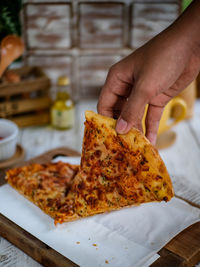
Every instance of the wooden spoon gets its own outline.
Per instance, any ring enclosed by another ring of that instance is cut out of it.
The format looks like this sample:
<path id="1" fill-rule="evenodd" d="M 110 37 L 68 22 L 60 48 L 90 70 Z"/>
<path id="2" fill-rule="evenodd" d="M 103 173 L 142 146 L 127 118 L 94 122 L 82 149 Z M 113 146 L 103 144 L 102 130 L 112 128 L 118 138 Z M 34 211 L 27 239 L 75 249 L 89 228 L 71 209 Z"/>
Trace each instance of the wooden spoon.
<path id="1" fill-rule="evenodd" d="M 1 45 L 1 52 L 0 71 L 0 77 L 1 77 L 6 68 L 16 59 L 23 54 L 24 49 L 24 45 L 21 39 L 18 37 L 14 35 L 8 35 L 2 40 Z"/>

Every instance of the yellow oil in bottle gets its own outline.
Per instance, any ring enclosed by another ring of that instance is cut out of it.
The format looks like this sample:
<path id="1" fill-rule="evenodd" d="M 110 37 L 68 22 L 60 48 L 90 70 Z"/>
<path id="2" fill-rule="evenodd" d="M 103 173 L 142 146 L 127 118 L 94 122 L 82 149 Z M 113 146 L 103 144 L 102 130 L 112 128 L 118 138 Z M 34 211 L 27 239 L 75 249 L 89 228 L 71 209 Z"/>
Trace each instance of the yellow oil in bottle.
<path id="1" fill-rule="evenodd" d="M 74 126 L 75 114 L 75 107 L 70 95 L 70 87 L 69 78 L 66 76 L 62 76 L 58 78 L 57 87 L 57 93 L 56 98 L 52 106 L 51 111 L 51 122 L 53 127 L 60 130 L 70 129 Z"/>

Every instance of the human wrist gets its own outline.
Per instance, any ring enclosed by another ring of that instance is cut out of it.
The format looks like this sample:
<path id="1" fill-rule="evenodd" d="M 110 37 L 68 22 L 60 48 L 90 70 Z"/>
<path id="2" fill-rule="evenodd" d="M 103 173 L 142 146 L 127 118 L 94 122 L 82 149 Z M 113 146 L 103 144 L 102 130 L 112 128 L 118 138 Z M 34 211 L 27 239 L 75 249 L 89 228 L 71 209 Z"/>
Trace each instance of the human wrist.
<path id="1" fill-rule="evenodd" d="M 174 29 L 175 33 L 179 35 L 180 39 L 182 39 L 186 46 L 194 56 L 199 58 L 200 61 L 200 25 L 200 1 L 198 0 L 194 0 L 191 4 L 187 9 L 175 22 L 172 26 Z"/>

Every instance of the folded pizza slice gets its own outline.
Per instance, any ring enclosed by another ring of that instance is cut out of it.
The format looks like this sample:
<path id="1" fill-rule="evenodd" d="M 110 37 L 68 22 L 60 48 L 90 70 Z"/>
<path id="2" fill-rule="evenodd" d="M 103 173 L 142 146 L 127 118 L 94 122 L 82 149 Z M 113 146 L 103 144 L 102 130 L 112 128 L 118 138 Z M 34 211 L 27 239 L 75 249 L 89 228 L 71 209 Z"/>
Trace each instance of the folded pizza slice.
<path id="1" fill-rule="evenodd" d="M 73 199 L 73 213 L 79 218 L 118 209 L 127 206 L 137 205 L 143 203 L 155 201 L 169 201 L 173 196 L 173 190 L 170 178 L 166 168 L 158 152 L 139 130 L 133 128 L 125 135 L 119 135 L 115 130 L 116 120 L 103 116 L 97 114 L 91 111 L 86 111 L 86 118 L 80 169 L 73 181 L 71 188 L 67 197 L 71 202 Z M 66 216 L 63 221 L 70 221 L 70 217 Z"/>
<path id="2" fill-rule="evenodd" d="M 77 215 L 73 213 L 73 209 L 71 205 L 72 201 L 66 198 L 72 182 L 75 176 L 79 169 L 79 165 L 72 165 L 68 163 L 58 162 L 59 163 L 36 164 L 32 164 L 25 166 L 12 169 L 7 171 L 6 176 L 8 183 L 20 193 L 31 201 L 40 208 L 46 213 L 56 220 L 56 218 L 63 218 L 62 210 L 67 204 L 68 212 L 65 208 L 65 216 L 76 220 Z"/>

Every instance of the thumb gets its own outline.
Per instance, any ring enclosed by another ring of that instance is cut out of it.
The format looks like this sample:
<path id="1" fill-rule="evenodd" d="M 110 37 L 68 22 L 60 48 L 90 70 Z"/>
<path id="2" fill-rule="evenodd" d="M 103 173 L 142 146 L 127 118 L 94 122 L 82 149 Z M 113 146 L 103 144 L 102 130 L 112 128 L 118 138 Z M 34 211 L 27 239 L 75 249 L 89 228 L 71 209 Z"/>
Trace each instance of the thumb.
<path id="1" fill-rule="evenodd" d="M 141 131 L 142 131 L 142 120 L 146 104 L 148 103 L 148 100 L 146 96 L 141 92 L 145 92 L 143 90 L 139 90 L 138 91 L 136 87 L 134 88 L 133 88 L 130 96 L 129 97 L 127 102 L 124 106 L 122 110 L 116 126 L 116 131 L 120 134 L 126 134 L 133 126 Z"/>

